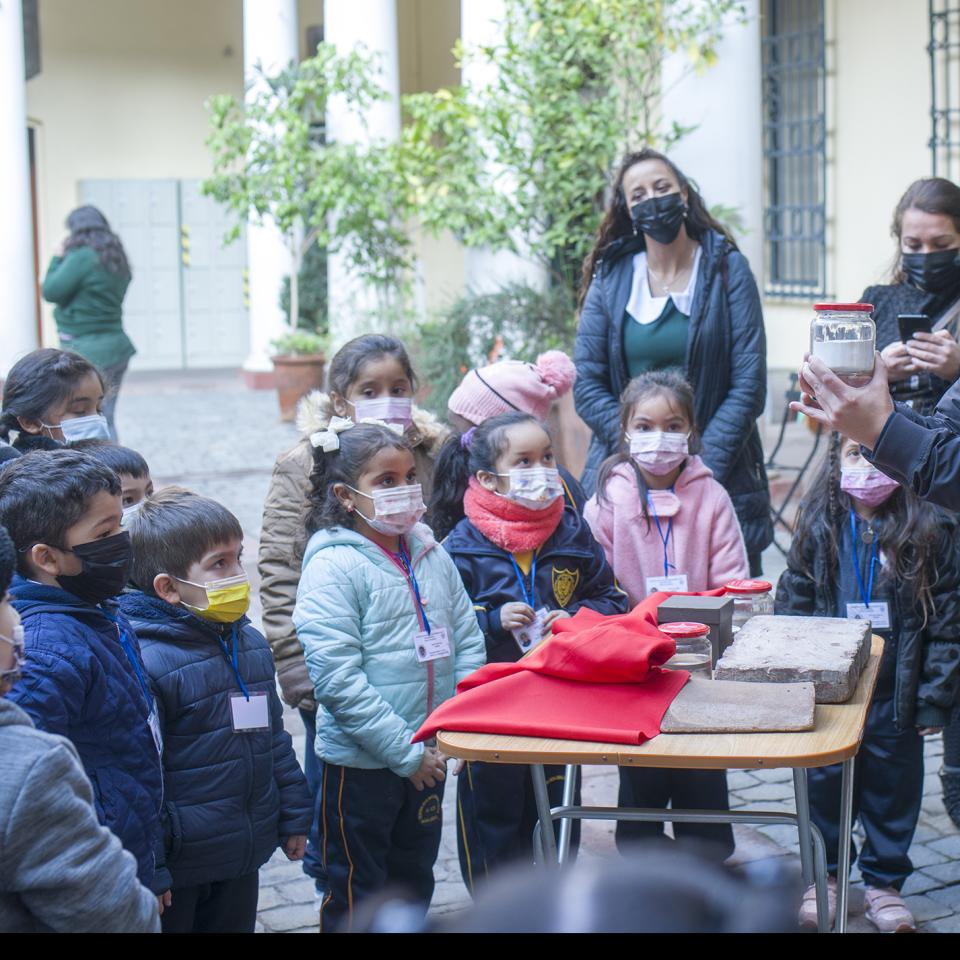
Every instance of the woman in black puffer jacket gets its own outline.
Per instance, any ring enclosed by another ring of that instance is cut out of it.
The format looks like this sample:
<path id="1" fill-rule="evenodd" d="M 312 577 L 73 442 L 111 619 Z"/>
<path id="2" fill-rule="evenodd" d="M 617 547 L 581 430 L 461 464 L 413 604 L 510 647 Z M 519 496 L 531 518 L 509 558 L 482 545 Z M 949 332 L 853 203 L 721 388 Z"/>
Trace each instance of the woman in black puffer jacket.
<path id="1" fill-rule="evenodd" d="M 592 251 L 584 263 L 583 299 L 574 359 L 579 374 L 573 391 L 577 412 L 595 433 L 582 479 L 587 495 L 593 492 L 600 462 L 620 448 L 619 397 L 631 378 L 648 370 L 678 366 L 694 387 L 697 422 L 702 434 L 703 459 L 730 495 L 742 528 L 753 575 L 760 574 L 761 554 L 774 538 L 762 446 L 756 422 L 764 407 L 766 391 L 766 346 L 759 293 L 748 263 L 724 228 L 710 215 L 696 189 L 669 159 L 650 149 L 626 156 L 616 176 L 611 202 Z"/>

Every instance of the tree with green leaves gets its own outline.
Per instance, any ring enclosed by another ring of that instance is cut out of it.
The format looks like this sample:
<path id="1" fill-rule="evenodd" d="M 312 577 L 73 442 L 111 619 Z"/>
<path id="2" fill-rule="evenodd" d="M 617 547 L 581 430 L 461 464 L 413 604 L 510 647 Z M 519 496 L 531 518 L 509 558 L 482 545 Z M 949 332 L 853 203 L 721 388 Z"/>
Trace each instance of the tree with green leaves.
<path id="1" fill-rule="evenodd" d="M 691 70 L 701 70 L 714 62 L 725 16 L 742 8 L 735 0 L 506 0 L 501 41 L 476 50 L 455 50 L 461 65 L 473 58 L 493 66 L 490 84 L 414 95 L 403 99 L 407 122 L 402 135 L 404 175 L 420 220 L 429 230 L 450 229 L 467 246 L 510 251 L 535 260 L 548 269 L 552 284 L 567 288 L 572 306 L 581 264 L 598 226 L 611 172 L 624 152 L 646 143 L 665 149 L 686 131 L 675 124 L 664 130 L 660 114 L 663 59 L 680 51 L 688 57 Z"/>
<path id="2" fill-rule="evenodd" d="M 361 49 L 341 57 L 330 43 L 320 43 L 316 55 L 269 77 L 261 70 L 245 100 L 222 94 L 209 99 L 210 132 L 207 143 L 213 154 L 214 174 L 203 183 L 203 192 L 235 211 L 239 222 L 226 239 L 237 240 L 242 222 L 275 222 L 290 252 L 289 326 L 294 329 L 300 316 L 299 277 L 305 253 L 317 244 L 329 252 L 342 249 L 359 276 L 380 291 L 405 291 L 411 267 L 411 244 L 405 229 L 407 188 L 399 178 L 402 167 L 395 157 L 397 144 L 376 143 L 360 144 L 328 142 L 323 131 L 330 98 L 341 97 L 362 122 L 369 105 L 387 96 L 378 82 L 379 65 Z"/>

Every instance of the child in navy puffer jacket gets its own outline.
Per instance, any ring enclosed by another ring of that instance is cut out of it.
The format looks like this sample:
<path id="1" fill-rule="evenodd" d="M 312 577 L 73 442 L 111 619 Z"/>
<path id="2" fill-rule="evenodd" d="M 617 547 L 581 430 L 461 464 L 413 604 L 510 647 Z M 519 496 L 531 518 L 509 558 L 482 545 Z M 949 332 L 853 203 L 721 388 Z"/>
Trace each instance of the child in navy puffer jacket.
<path id="1" fill-rule="evenodd" d="M 217 502 L 171 486 L 145 501 L 128 522 L 135 553 L 133 580 L 143 591 L 124 594 L 120 604 L 139 632 L 149 681 L 155 695 L 164 739 L 164 814 L 166 865 L 172 876 L 172 901 L 162 915 L 163 932 L 254 932 L 260 869 L 280 844 L 289 860 L 301 859 L 313 812 L 309 792 L 283 724 L 272 658 L 266 642 L 245 617 L 250 587 L 240 562 L 242 531 L 236 518 Z"/>

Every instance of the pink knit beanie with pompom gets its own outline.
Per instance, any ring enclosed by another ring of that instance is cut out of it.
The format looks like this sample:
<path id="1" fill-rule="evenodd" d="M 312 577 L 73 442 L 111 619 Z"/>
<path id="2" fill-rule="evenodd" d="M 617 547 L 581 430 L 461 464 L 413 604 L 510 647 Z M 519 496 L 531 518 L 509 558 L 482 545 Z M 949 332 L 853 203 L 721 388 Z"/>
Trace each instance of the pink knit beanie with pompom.
<path id="1" fill-rule="evenodd" d="M 511 360 L 505 360 L 468 372 L 448 400 L 448 410 L 477 425 L 494 416 L 513 410 L 525 412 L 542 421 L 548 416 L 552 402 L 570 390 L 576 377 L 576 370 L 573 363 L 564 352 L 553 350 L 540 355 L 535 364 Z"/>

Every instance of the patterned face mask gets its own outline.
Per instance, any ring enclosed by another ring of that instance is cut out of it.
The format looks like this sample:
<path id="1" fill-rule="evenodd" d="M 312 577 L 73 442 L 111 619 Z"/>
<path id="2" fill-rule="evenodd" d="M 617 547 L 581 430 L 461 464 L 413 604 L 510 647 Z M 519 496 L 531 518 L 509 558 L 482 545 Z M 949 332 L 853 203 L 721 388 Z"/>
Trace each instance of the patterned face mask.
<path id="1" fill-rule="evenodd" d="M 426 511 L 422 496 L 422 488 L 419 483 L 388 489 L 375 489 L 371 495 L 348 486 L 352 492 L 372 499 L 374 506 L 374 517 L 368 517 L 359 510 L 355 508 L 360 517 L 375 530 L 386 535 L 405 535 L 422 518 Z"/>
<path id="2" fill-rule="evenodd" d="M 494 474 L 499 477 L 507 477 L 510 481 L 510 488 L 506 496 L 524 506 L 537 510 L 546 509 L 564 492 L 557 468 L 543 467 L 531 467 L 529 468 L 515 468 L 504 474 Z"/>

